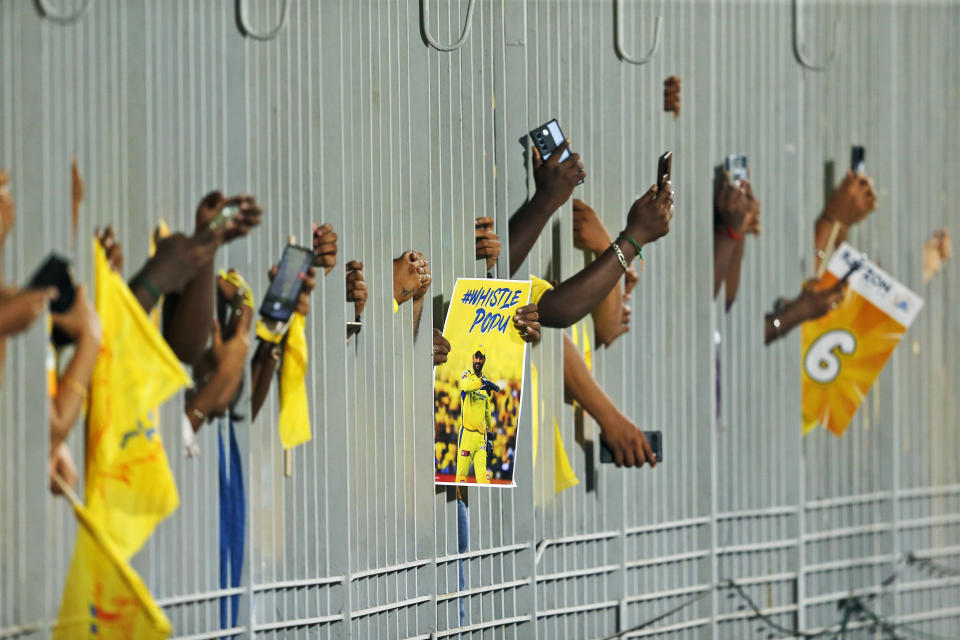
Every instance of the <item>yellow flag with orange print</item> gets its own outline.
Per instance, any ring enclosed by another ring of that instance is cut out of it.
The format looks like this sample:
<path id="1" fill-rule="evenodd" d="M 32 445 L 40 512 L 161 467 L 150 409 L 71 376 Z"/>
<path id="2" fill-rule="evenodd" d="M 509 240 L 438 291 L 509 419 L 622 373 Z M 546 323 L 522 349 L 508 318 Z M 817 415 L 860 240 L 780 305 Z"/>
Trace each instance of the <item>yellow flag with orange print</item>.
<path id="1" fill-rule="evenodd" d="M 842 435 L 871 387 L 904 334 L 923 306 L 923 300 L 848 244 L 844 243 L 835 251 L 817 288 L 825 289 L 836 285 L 856 263 L 863 261 L 862 266 L 850 277 L 844 299 L 837 309 L 818 319 L 802 324 L 803 399 L 802 406 L 804 434 L 821 425 L 838 436 Z"/>
<path id="2" fill-rule="evenodd" d="M 110 269 L 102 247 L 94 242 L 95 304 L 102 326 L 103 338 L 91 379 L 87 431 L 86 504 L 91 516 L 108 531 L 122 558 L 128 559 L 143 545 L 159 522 L 177 508 L 179 498 L 159 431 L 147 418 L 148 412 L 161 404 L 180 389 L 191 384 L 188 375 L 121 277 Z"/>
<path id="3" fill-rule="evenodd" d="M 171 632 L 170 622 L 155 602 L 141 579 L 122 556 L 102 525 L 70 495 L 79 524 L 74 553 L 65 586 L 57 621 L 52 634 L 53 640 L 71 640 L 77 638 L 95 638 L 103 640 L 159 640 L 167 638 Z"/>

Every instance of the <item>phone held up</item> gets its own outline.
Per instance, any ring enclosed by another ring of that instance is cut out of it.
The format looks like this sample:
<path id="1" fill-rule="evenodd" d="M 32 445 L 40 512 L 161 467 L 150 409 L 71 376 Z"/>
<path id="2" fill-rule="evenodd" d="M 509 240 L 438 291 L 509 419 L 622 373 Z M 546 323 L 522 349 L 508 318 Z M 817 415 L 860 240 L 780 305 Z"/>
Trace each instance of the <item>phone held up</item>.
<path id="1" fill-rule="evenodd" d="M 859 145 L 851 146 L 851 163 L 850 167 L 852 172 L 855 174 L 863 174 L 866 172 L 865 161 L 865 147 Z"/>
<path id="2" fill-rule="evenodd" d="M 662 462 L 662 436 L 661 431 L 644 431 L 644 435 L 653 451 L 656 462 Z M 600 463 L 614 463 L 615 461 L 612 450 L 608 446 L 601 438 L 600 443 Z"/>
<path id="3" fill-rule="evenodd" d="M 657 177 L 657 183 L 658 193 L 662 190 L 665 184 L 670 181 L 672 162 L 672 151 L 667 151 L 660 156 L 658 160 Z"/>
<path id="4" fill-rule="evenodd" d="M 739 186 L 740 182 L 748 177 L 748 167 L 747 156 L 740 154 L 728 154 L 725 159 L 725 170 L 729 177 L 729 183 L 734 186 Z"/>
<path id="5" fill-rule="evenodd" d="M 311 249 L 294 245 L 288 245 L 278 266 L 278 273 L 268 288 L 259 312 L 264 318 L 281 322 L 287 322 L 295 311 L 303 283 L 301 274 L 306 274 L 314 259 L 314 255 Z"/>
<path id="6" fill-rule="evenodd" d="M 541 159 L 546 161 L 564 141 L 565 137 L 556 119 L 553 119 L 548 122 L 530 131 L 529 135 L 539 151 Z M 570 150 L 565 150 L 558 160 L 561 162 L 565 161 L 570 155 Z M 580 180 L 577 184 L 581 184 L 584 180 Z"/>
<path id="7" fill-rule="evenodd" d="M 63 313 L 69 310 L 75 302 L 76 292 L 69 261 L 64 257 L 53 252 L 29 281 L 28 288 L 33 289 L 52 287 L 57 290 L 57 295 L 50 303 L 49 308 L 52 313 Z M 54 344 L 59 347 L 72 343 L 72 339 L 58 328 L 54 327 L 52 337 Z"/>

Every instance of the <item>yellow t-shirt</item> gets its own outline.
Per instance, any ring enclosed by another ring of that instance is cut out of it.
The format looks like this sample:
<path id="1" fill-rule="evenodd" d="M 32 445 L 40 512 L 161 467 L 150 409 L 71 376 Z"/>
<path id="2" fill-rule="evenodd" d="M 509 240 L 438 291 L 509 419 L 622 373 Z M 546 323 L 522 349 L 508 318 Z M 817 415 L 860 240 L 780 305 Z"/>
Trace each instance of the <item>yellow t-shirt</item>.
<path id="1" fill-rule="evenodd" d="M 546 292 L 553 289 L 553 286 L 547 281 L 532 275 L 529 275 L 532 284 L 531 293 L 531 302 L 539 304 L 539 301 Z"/>
<path id="2" fill-rule="evenodd" d="M 462 426 L 467 429 L 484 433 L 492 425 L 493 421 L 490 406 L 490 396 L 487 391 L 481 389 L 483 382 L 472 370 L 464 370 L 459 383 L 461 394 L 461 416 Z"/>

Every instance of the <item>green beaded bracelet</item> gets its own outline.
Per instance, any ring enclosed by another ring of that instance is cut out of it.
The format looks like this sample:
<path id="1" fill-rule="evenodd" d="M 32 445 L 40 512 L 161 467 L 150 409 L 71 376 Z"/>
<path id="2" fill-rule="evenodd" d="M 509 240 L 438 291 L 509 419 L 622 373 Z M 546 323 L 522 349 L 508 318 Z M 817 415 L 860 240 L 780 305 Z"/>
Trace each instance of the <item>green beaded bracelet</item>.
<path id="1" fill-rule="evenodd" d="M 622 239 L 627 241 L 635 248 L 637 257 L 642 261 L 643 259 L 641 245 L 635 240 L 630 236 L 624 232 L 621 232 L 618 237 L 618 239 Z"/>

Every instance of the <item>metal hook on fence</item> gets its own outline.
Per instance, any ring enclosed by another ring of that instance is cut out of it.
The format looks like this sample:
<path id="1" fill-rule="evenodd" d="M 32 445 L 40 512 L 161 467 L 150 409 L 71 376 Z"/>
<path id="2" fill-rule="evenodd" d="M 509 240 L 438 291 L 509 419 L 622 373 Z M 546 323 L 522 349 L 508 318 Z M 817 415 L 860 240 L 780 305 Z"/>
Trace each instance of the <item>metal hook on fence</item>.
<path id="1" fill-rule="evenodd" d="M 446 52 L 450 52 L 461 48 L 464 44 L 470 33 L 472 25 L 472 16 L 474 8 L 475 0 L 468 0 L 466 16 L 464 26 L 461 34 L 458 40 L 450 45 L 444 45 L 437 42 L 431 35 L 428 28 L 429 18 L 429 0 L 421 0 L 421 34 L 428 45 L 439 51 Z"/>
<path id="2" fill-rule="evenodd" d="M 654 33 L 654 42 L 644 58 L 635 58 L 629 55 L 625 50 L 623 44 L 623 4 L 624 0 L 615 0 L 615 47 L 617 55 L 626 62 L 637 65 L 642 65 L 648 63 L 658 51 L 660 43 L 662 20 L 661 16 L 655 16 Z"/>
<path id="3" fill-rule="evenodd" d="M 839 29 L 839 20 L 834 20 L 831 48 L 830 52 L 824 62 L 818 65 L 812 63 L 804 57 L 803 50 L 801 43 L 802 37 L 801 30 L 800 10 L 799 8 L 800 0 L 793 0 L 793 47 L 795 56 L 797 60 L 803 67 L 816 71 L 821 71 L 825 69 L 836 55 L 837 45 L 837 36 Z"/>
<path id="4" fill-rule="evenodd" d="M 268 41 L 274 39 L 283 28 L 287 22 L 289 10 L 289 0 L 283 0 L 280 22 L 273 29 L 266 33 L 258 33 L 249 27 L 244 0 L 237 0 L 237 18 L 241 31 L 244 35 L 259 41 Z"/>
<path id="5" fill-rule="evenodd" d="M 71 24 L 76 22 L 85 15 L 93 0 L 84 0 L 80 8 L 72 14 L 65 14 L 59 13 L 50 7 L 47 0 L 35 0 L 42 16 L 55 23 L 62 24 Z"/>

